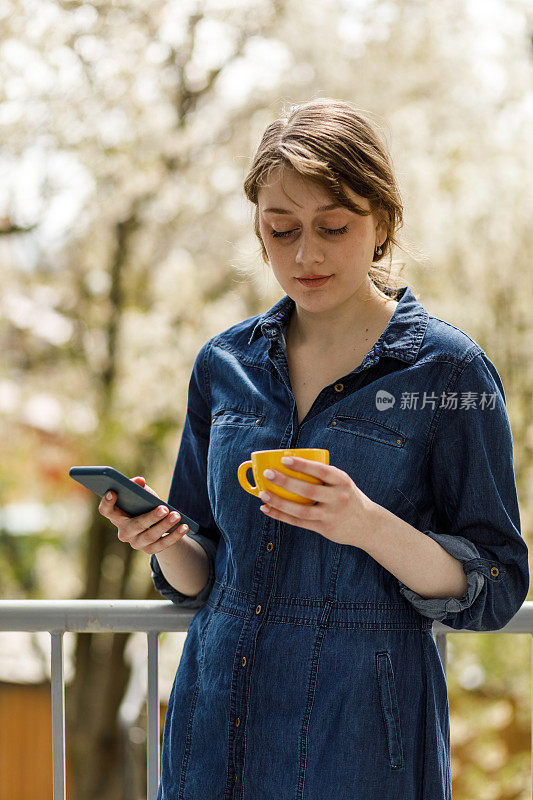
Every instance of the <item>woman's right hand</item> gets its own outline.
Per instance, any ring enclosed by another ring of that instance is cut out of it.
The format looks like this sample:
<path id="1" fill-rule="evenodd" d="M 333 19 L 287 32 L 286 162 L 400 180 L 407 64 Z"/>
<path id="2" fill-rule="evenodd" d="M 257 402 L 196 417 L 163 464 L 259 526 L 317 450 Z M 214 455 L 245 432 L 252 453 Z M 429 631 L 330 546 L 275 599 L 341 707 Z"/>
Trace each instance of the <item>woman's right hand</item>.
<path id="1" fill-rule="evenodd" d="M 168 507 L 162 505 L 147 513 L 134 517 L 127 514 L 115 506 L 117 496 L 116 492 L 110 491 L 103 496 L 98 507 L 99 513 L 110 520 L 116 526 L 119 540 L 130 544 L 133 549 L 141 550 L 148 554 L 158 553 L 172 546 L 183 537 L 188 530 L 188 525 L 181 525 L 172 532 L 167 534 L 168 529 L 174 526 L 180 518 L 179 512 L 169 513 Z M 156 493 L 146 484 L 143 476 L 135 476 L 132 480 L 157 497 Z M 107 494 L 111 494 L 112 498 L 107 500 Z"/>

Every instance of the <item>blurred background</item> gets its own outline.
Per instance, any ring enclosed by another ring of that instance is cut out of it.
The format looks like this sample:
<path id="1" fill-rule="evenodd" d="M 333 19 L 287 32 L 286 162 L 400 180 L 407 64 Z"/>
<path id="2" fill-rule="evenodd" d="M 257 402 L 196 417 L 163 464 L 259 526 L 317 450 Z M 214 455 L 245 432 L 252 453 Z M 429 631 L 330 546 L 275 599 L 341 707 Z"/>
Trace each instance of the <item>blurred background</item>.
<path id="1" fill-rule="evenodd" d="M 287 104 L 321 96 L 346 99 L 371 112 L 388 139 L 405 205 L 404 237 L 424 254 L 417 260 L 395 253 L 406 265 L 403 277 L 431 313 L 461 328 L 484 348 L 502 377 L 514 439 L 516 474 L 524 539 L 533 544 L 532 299 L 532 6 L 524 0 L 143 0 L 2 0 L 0 14 L 0 598 L 155 598 L 146 555 L 118 542 L 115 528 L 97 513 L 97 499 L 67 476 L 73 464 L 111 464 L 129 476 L 140 475 L 166 499 L 186 409 L 187 387 L 194 358 L 204 341 L 240 320 L 265 311 L 284 293 L 261 261 L 242 182 L 262 132 Z M 530 635 L 470 634 L 448 636 L 448 671 L 454 800 L 525 800 L 530 797 Z M 66 635 L 68 797 L 77 800 L 137 800 L 145 796 L 145 637 L 141 634 Z M 0 800 L 48 800 L 51 796 L 49 634 L 0 634 Z M 160 668 L 162 721 L 185 634 L 162 634 Z M 35 772 L 31 792 L 20 786 Z"/>

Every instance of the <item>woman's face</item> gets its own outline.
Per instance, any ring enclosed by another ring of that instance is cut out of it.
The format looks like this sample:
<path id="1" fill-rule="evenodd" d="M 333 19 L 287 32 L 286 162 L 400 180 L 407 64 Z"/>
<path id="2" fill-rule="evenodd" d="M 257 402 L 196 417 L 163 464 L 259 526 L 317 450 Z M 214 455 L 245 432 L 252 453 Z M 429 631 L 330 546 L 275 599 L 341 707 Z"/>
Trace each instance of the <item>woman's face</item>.
<path id="1" fill-rule="evenodd" d="M 259 229 L 274 275 L 286 293 L 304 308 L 311 310 L 324 310 L 339 304 L 366 287 L 366 281 L 376 248 L 386 237 L 385 229 L 378 225 L 374 215 L 360 216 L 343 206 L 336 205 L 331 195 L 320 185 L 302 176 L 291 168 L 276 168 L 271 174 L 268 184 L 258 191 Z M 332 276 L 321 285 L 311 283 L 303 284 L 297 279 L 309 275 Z M 370 210 L 369 200 L 360 196 L 344 185 L 347 195 L 365 209 Z M 337 206 L 321 210 L 321 206 Z"/>

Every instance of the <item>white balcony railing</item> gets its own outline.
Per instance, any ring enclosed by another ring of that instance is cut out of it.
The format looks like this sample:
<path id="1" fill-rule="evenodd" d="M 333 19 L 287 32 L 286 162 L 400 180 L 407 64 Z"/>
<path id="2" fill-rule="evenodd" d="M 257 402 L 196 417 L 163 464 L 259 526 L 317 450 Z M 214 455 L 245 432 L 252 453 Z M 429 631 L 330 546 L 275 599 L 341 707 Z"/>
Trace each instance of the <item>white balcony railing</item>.
<path id="1" fill-rule="evenodd" d="M 180 608 L 168 601 L 86 600 L 1 600 L 0 605 L 0 631 L 27 632 L 46 631 L 51 634 L 51 678 L 53 765 L 53 800 L 66 800 L 65 785 L 65 723 L 63 657 L 63 636 L 65 632 L 97 633 L 108 632 L 145 632 L 147 636 L 147 800 L 156 800 L 160 769 L 158 662 L 158 635 L 162 632 L 186 632 L 195 611 Z M 526 601 L 510 622 L 496 633 L 533 633 L 533 601 Z M 471 633 L 471 631 L 458 631 L 434 621 L 432 630 L 445 672 L 446 670 L 446 636 L 450 633 Z M 533 688 L 533 651 L 532 647 L 531 672 Z M 533 734 L 530 745 L 533 757 Z M 533 691 L 531 704 L 533 720 Z"/>

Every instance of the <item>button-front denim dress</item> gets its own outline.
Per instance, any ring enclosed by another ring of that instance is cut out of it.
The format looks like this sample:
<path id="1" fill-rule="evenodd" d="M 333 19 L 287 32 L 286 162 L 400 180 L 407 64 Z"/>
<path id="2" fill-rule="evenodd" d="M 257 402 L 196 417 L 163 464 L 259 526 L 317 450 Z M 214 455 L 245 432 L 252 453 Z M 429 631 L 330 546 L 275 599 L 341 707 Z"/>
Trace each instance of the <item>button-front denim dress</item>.
<path id="1" fill-rule="evenodd" d="M 393 295 L 399 302 L 385 330 L 355 369 L 323 388 L 300 424 L 288 370 L 284 332 L 296 304 L 287 294 L 264 314 L 244 320 L 204 343 L 196 357 L 189 385 L 187 413 L 168 500 L 200 524 L 199 534 L 188 534 L 205 548 L 210 567 L 208 584 L 194 598 L 178 592 L 165 580 L 155 555 L 150 560 L 154 583 L 161 595 L 182 607 L 197 609 L 187 634 L 169 701 L 164 730 L 159 800 L 451 800 L 449 712 L 446 679 L 430 626 L 435 618 L 454 629 L 484 631 L 501 629 L 521 607 L 529 587 L 527 548 L 521 534 L 513 462 L 513 442 L 500 375 L 481 347 L 461 330 L 429 314 L 406 285 Z M 469 584 L 463 598 L 422 598 L 358 546 L 336 543 L 313 531 L 268 518 L 259 510 L 260 500 L 241 489 L 236 469 L 256 449 L 327 447 L 331 464 L 346 472 L 367 496 L 430 537 L 461 562 Z"/>

